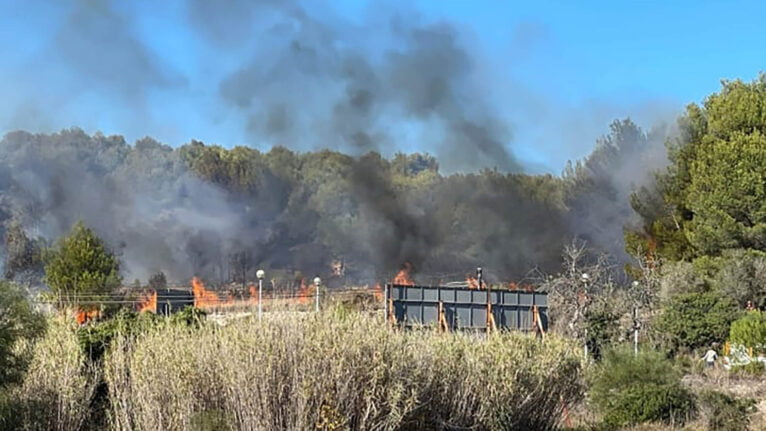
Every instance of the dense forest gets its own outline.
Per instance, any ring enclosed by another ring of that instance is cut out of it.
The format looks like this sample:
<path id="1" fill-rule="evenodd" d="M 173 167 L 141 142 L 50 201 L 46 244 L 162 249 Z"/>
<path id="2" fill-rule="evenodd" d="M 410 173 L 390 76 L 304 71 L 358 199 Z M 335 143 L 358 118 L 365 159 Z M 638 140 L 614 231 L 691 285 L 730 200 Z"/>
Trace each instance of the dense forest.
<path id="1" fill-rule="evenodd" d="M 520 279 L 535 269 L 551 270 L 559 265 L 562 246 L 576 237 L 619 256 L 622 251 L 622 227 L 631 217 L 628 196 L 633 188 L 648 181 L 651 166 L 657 166 L 663 136 L 649 136 L 630 120 L 616 121 L 588 158 L 568 166 L 562 176 L 511 173 L 489 170 L 441 175 L 438 160 L 427 154 L 394 154 L 389 160 L 374 152 L 352 156 L 329 150 L 301 153 L 280 146 L 264 152 L 248 147 L 226 148 L 194 141 L 175 149 L 147 137 L 130 145 L 120 136 L 89 135 L 76 128 L 52 134 L 8 133 L 0 142 L 0 221 L 3 225 L 5 274 L 10 278 L 28 277 L 40 271 L 35 249 L 47 246 L 80 219 L 95 230 L 119 256 L 127 279 L 145 279 L 160 271 L 177 282 L 198 274 L 216 283 L 251 276 L 256 267 L 296 270 L 320 274 L 329 272 L 332 261 L 343 262 L 347 278 L 354 281 L 388 278 L 404 261 L 411 261 L 422 276 L 439 274 L 459 278 L 479 264 L 496 280 Z"/>

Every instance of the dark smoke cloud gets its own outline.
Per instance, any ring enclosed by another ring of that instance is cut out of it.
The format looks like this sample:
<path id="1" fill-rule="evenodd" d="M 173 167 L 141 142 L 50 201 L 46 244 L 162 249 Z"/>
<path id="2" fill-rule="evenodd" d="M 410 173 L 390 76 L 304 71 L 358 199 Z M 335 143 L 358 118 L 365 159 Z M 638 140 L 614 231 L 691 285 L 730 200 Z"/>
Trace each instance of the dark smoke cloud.
<path id="1" fill-rule="evenodd" d="M 381 160 L 377 157 L 365 156 L 352 166 L 350 179 L 351 191 L 360 203 L 360 214 L 366 221 L 364 230 L 366 234 L 365 243 L 374 245 L 370 258 L 384 268 L 396 268 L 404 262 L 411 262 L 417 265 L 427 264 L 436 246 L 446 240 L 445 235 L 437 230 L 435 223 L 423 214 L 422 208 L 407 201 L 402 193 L 396 191 L 387 171 L 382 168 Z"/>
<path id="2" fill-rule="evenodd" d="M 357 27 L 336 19 L 321 20 L 310 15 L 297 2 L 253 2 L 248 7 L 237 2 L 240 17 L 232 20 L 234 34 L 255 34 L 265 47 L 256 47 L 247 64 L 224 79 L 219 88 L 224 100 L 246 116 L 249 131 L 254 140 L 313 148 L 329 147 L 359 154 L 373 150 L 389 153 L 398 133 L 417 127 L 426 127 L 428 131 L 420 145 L 436 153 L 445 171 L 474 170 L 484 167 L 496 167 L 504 171 L 518 171 L 522 169 L 509 147 L 512 136 L 509 127 L 486 98 L 475 76 L 476 57 L 462 43 L 458 29 L 450 23 L 421 23 L 417 18 L 388 13 Z M 230 10 L 212 11 L 205 2 L 193 3 L 190 14 L 196 26 L 209 21 L 211 30 L 203 31 L 213 43 L 226 45 L 232 43 L 216 28 L 231 19 Z M 374 39 L 368 33 L 377 33 Z"/>

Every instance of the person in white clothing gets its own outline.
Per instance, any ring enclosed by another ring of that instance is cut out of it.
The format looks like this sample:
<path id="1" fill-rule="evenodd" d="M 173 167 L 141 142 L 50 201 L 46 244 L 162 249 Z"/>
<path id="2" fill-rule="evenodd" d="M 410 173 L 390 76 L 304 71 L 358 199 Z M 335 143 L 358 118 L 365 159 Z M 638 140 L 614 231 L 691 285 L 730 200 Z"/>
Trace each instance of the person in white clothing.
<path id="1" fill-rule="evenodd" d="M 705 354 L 702 358 L 708 368 L 713 368 L 715 365 L 715 360 L 716 362 L 718 356 L 716 352 L 716 351 L 711 348 Z"/>

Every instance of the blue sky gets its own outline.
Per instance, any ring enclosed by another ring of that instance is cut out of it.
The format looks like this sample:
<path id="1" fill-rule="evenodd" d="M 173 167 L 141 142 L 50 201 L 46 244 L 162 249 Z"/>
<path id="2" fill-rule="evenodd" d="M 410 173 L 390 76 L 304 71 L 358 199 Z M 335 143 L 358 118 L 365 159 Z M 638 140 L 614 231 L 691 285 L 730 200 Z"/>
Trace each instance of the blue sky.
<path id="1" fill-rule="evenodd" d="M 699 101 L 719 88 L 721 79 L 754 79 L 762 69 L 766 32 L 761 24 L 766 8 L 761 2 L 649 1 L 516 2 L 508 1 L 460 2 L 427 1 L 403 2 L 315 1 L 272 8 L 267 1 L 208 2 L 208 6 L 178 0 L 165 2 L 49 1 L 5 0 L 0 7 L 0 89 L 4 96 L 0 106 L 0 131 L 23 129 L 45 133 L 76 125 L 89 132 L 124 135 L 129 142 L 147 135 L 174 146 L 196 139 L 227 146 L 248 145 L 265 150 L 278 143 L 304 150 L 326 147 L 352 152 L 360 149 L 334 138 L 342 126 L 324 127 L 345 87 L 335 85 L 332 77 L 346 69 L 338 65 L 349 58 L 315 60 L 326 75 L 321 79 L 306 74 L 282 52 L 292 46 L 284 39 L 299 34 L 307 38 L 309 48 L 321 46 L 323 34 L 333 46 L 319 55 L 355 53 L 366 57 L 370 66 L 385 68 L 387 54 L 401 49 L 394 28 L 401 19 L 414 29 L 447 23 L 467 56 L 468 72 L 458 71 L 458 93 L 448 105 L 465 104 L 456 112 L 447 113 L 449 120 L 462 115 L 486 115 L 478 122 L 504 130 L 494 134 L 527 171 L 559 173 L 566 160 L 585 157 L 613 119 L 629 116 L 646 129 L 673 122 L 686 104 Z M 399 98 L 389 98 L 382 86 L 380 97 L 387 101 L 378 118 L 363 118 L 381 139 L 373 148 L 389 154 L 395 151 L 428 151 L 439 155 L 450 133 L 442 117 L 399 115 Z M 267 100 L 274 106 L 287 106 L 288 129 L 277 136 L 263 132 L 261 100 Z M 469 170 L 492 163 L 494 152 L 465 167 Z M 321 24 L 314 29 L 295 30 L 295 21 Z"/>

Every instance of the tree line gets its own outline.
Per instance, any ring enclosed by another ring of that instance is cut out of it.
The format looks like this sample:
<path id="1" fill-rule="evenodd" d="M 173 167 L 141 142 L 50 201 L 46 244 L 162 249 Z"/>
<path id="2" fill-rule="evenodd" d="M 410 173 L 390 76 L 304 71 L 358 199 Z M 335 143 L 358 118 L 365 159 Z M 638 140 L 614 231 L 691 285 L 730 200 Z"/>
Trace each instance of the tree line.
<path id="1" fill-rule="evenodd" d="M 613 122 L 610 133 L 600 140 L 590 157 L 569 165 L 562 175 L 510 173 L 495 169 L 442 175 L 437 159 L 425 153 L 395 154 L 389 159 L 374 152 L 353 156 L 329 150 L 299 153 L 280 146 L 264 152 L 248 147 L 226 148 L 194 141 L 174 149 L 147 137 L 130 146 L 120 136 L 89 135 L 75 128 L 52 134 L 9 133 L 0 142 L 0 224 L 4 238 L 4 272 L 8 279 L 24 280 L 42 273 L 38 253 L 80 221 L 96 232 L 122 261 L 125 278 L 145 280 L 162 271 L 173 281 L 185 281 L 195 274 L 218 283 L 252 278 L 256 268 L 296 270 L 320 274 L 329 273 L 331 262 L 342 262 L 349 282 L 388 279 L 405 260 L 413 263 L 421 276 L 436 275 L 459 278 L 478 265 L 488 268 L 488 276 L 496 281 L 520 280 L 536 269 L 550 271 L 559 265 L 561 248 L 573 237 L 582 238 L 598 249 L 622 254 L 622 226 L 632 216 L 627 196 L 633 183 L 619 177 L 627 161 L 645 156 L 658 140 L 629 120 Z"/>

